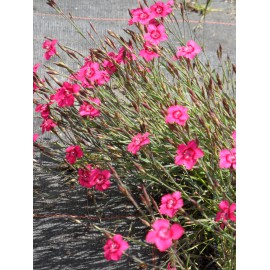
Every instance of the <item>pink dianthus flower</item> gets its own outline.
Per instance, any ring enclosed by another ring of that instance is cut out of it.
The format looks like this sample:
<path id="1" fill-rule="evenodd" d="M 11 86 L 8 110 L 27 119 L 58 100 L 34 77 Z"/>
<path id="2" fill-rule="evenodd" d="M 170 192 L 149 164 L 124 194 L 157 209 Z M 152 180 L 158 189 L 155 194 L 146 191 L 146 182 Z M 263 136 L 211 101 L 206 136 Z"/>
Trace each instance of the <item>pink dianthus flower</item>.
<path id="1" fill-rule="evenodd" d="M 53 122 L 53 120 L 49 118 L 46 118 L 46 120 L 45 118 L 40 126 L 42 129 L 42 134 L 46 131 L 48 131 L 52 130 L 56 125 L 57 127 L 57 124 Z"/>
<path id="2" fill-rule="evenodd" d="M 172 218 L 176 213 L 179 209 L 183 207 L 183 200 L 181 197 L 181 192 L 177 191 L 172 194 L 168 194 L 164 195 L 161 199 L 161 205 L 159 209 L 160 213 L 163 214 L 167 215 Z"/>
<path id="3" fill-rule="evenodd" d="M 153 5 L 150 8 L 155 18 L 161 17 L 165 17 L 172 12 L 172 10 L 171 6 L 174 5 L 174 2 L 170 0 L 166 3 L 161 2 L 157 2 Z"/>
<path id="4" fill-rule="evenodd" d="M 221 168 L 232 168 L 236 169 L 236 148 L 234 148 L 230 150 L 228 149 L 221 150 L 219 154 L 220 159 L 219 166 Z"/>
<path id="5" fill-rule="evenodd" d="M 140 133 L 136 135 L 132 138 L 132 142 L 127 146 L 127 150 L 133 154 L 136 154 L 141 148 L 141 147 L 150 143 L 150 139 L 148 137 L 150 134 L 147 132 L 143 134 Z"/>
<path id="6" fill-rule="evenodd" d="M 58 89 L 56 94 L 54 95 L 54 99 L 58 104 L 59 107 L 73 106 L 74 104 L 74 94 L 78 93 L 80 90 L 80 86 L 77 84 L 71 84 L 67 82 L 64 82 L 61 88 Z"/>
<path id="7" fill-rule="evenodd" d="M 105 245 L 104 248 L 104 255 L 107 260 L 111 260 L 116 261 L 120 260 L 121 256 L 122 256 L 123 252 L 129 248 L 129 244 L 125 241 L 123 239 L 121 235 L 119 234 L 117 234 L 112 237 L 112 238 L 107 240 Z"/>
<path id="8" fill-rule="evenodd" d="M 188 118 L 189 117 L 187 113 L 188 109 L 185 107 L 178 105 L 174 105 L 176 106 L 170 106 L 168 109 L 166 119 L 166 123 L 171 123 L 169 124 L 176 123 L 179 125 L 184 126 Z"/>
<path id="9" fill-rule="evenodd" d="M 109 180 L 109 179 L 111 175 L 110 171 L 107 170 L 93 169 L 91 173 L 90 180 L 90 184 L 95 187 L 96 190 L 103 191 L 109 188 L 111 184 L 111 183 Z"/>
<path id="10" fill-rule="evenodd" d="M 38 63 L 34 65 L 33 68 L 33 73 L 37 73 L 37 71 L 41 64 L 39 63 Z"/>
<path id="11" fill-rule="evenodd" d="M 44 54 L 44 58 L 47 60 L 49 60 L 52 56 L 56 54 L 56 50 L 55 46 L 57 42 L 57 40 L 55 39 L 51 41 L 50 40 L 46 40 L 43 44 L 42 48 L 47 50 L 46 51 Z"/>
<path id="12" fill-rule="evenodd" d="M 158 249 L 162 252 L 168 249 L 172 244 L 172 240 L 177 240 L 181 238 L 184 233 L 184 229 L 180 224 L 176 224 L 176 223 L 171 226 L 169 221 L 165 219 L 157 219 L 152 225 L 153 230 L 148 232 L 146 236 L 146 240 L 147 242 L 155 244 Z"/>
<path id="13" fill-rule="evenodd" d="M 40 114 L 43 119 L 47 119 L 49 117 L 50 113 L 50 111 L 49 104 L 38 104 L 35 109 L 36 112 L 40 112 Z"/>
<path id="14" fill-rule="evenodd" d="M 144 49 L 142 49 L 139 53 L 139 55 L 143 57 L 147 62 L 151 61 L 154 58 L 158 58 L 160 55 L 153 50 L 153 45 L 150 43 L 149 42 L 145 42 L 144 45 Z"/>
<path id="15" fill-rule="evenodd" d="M 165 27 L 161 24 L 157 25 L 153 24 L 149 24 L 147 28 L 147 32 L 144 36 L 144 39 L 150 43 L 154 45 L 158 45 L 161 41 L 164 41 L 168 39 L 168 36 L 165 31 Z"/>
<path id="16" fill-rule="evenodd" d="M 81 106 L 80 106 L 79 110 L 79 114 L 84 117 L 86 116 L 90 116 L 88 117 L 92 118 L 100 116 L 100 110 L 96 109 L 93 105 L 86 101 L 85 100 Z M 101 103 L 101 101 L 97 98 L 90 98 L 91 101 L 99 106 Z"/>
<path id="17" fill-rule="evenodd" d="M 230 221 L 236 222 L 236 217 L 234 212 L 236 209 L 236 204 L 234 203 L 230 204 L 228 201 L 224 200 L 219 203 L 219 207 L 220 211 L 217 214 L 215 220 L 216 222 L 220 221 L 224 222 L 222 221 L 232 220 Z M 222 223 L 221 226 L 222 229 L 224 229 L 225 225 L 226 224 Z"/>
<path id="18" fill-rule="evenodd" d="M 175 158 L 175 164 L 178 165 L 183 165 L 189 170 L 191 170 L 194 166 L 197 161 L 197 159 L 201 158 L 204 154 L 202 150 L 198 147 L 194 139 L 193 141 L 189 141 L 187 145 L 186 144 L 182 144 L 178 146 L 177 152 L 177 156 Z"/>
<path id="19" fill-rule="evenodd" d="M 191 40 L 189 40 L 186 46 L 179 47 L 177 48 L 177 52 L 176 54 L 177 58 L 183 57 L 191 60 L 198 54 L 200 53 L 202 49 L 201 48 L 195 41 Z"/>
<path id="20" fill-rule="evenodd" d="M 36 142 L 39 136 L 39 134 L 33 134 L 33 142 Z"/>
<path id="21" fill-rule="evenodd" d="M 130 25 L 136 22 L 140 23 L 144 25 L 147 25 L 151 19 L 155 18 L 154 17 L 153 13 L 152 13 L 150 8 L 145 7 L 143 8 L 139 8 L 131 10 L 132 18 L 129 23 L 129 25 Z"/>
<path id="22" fill-rule="evenodd" d="M 128 50 L 126 47 L 122 46 L 119 50 L 119 51 L 116 57 L 115 58 L 116 62 L 120 64 L 120 63 L 124 63 L 125 64 L 130 61 L 132 60 L 136 60 L 137 58 L 135 54 L 133 52 L 133 48 L 132 46 L 128 46 Z"/>
<path id="23" fill-rule="evenodd" d="M 92 167 L 89 163 L 86 167 L 88 168 L 86 169 L 78 169 L 78 176 L 79 174 L 78 180 L 80 184 L 81 185 L 87 188 L 89 188 L 93 187 L 93 186 L 90 181 L 90 177 L 92 172 Z"/>
<path id="24" fill-rule="evenodd" d="M 78 80 L 82 82 L 83 86 L 89 87 L 92 88 L 95 82 L 100 76 L 99 63 L 97 62 L 86 61 L 86 62 L 80 69 L 76 77 L 77 77 Z"/>
<path id="25" fill-rule="evenodd" d="M 82 148 L 81 150 L 80 146 L 76 145 L 77 146 L 69 146 L 66 150 L 66 159 L 70 164 L 74 164 L 78 158 L 79 159 L 82 158 L 84 154 L 83 153 Z"/>

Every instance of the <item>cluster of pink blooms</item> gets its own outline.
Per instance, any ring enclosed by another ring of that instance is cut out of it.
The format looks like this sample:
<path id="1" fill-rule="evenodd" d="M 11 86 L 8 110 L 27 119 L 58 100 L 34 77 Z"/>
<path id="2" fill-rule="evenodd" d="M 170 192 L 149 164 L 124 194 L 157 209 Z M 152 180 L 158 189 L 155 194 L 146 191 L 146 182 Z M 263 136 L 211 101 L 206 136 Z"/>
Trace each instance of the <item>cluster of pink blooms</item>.
<path id="1" fill-rule="evenodd" d="M 116 261 L 120 260 L 121 256 L 122 256 L 123 252 L 129 248 L 129 244 L 125 241 L 123 239 L 121 235 L 120 234 L 116 234 L 111 238 L 107 240 L 105 245 L 104 248 L 104 256 L 107 260 L 111 260 Z"/>
<path id="2" fill-rule="evenodd" d="M 79 147 L 81 146 L 76 145 L 74 146 L 69 146 L 66 150 L 66 159 L 70 164 L 74 164 L 77 160 L 78 159 L 82 158 L 84 154 L 81 148 Z"/>
<path id="3" fill-rule="evenodd" d="M 224 149 L 220 151 L 219 155 L 220 159 L 219 166 L 221 168 L 233 168 L 235 171 L 236 167 L 236 147 L 231 148 L 233 149 Z M 236 132 L 235 130 L 232 134 L 232 136 L 234 140 L 234 145 L 236 145 Z"/>
<path id="4" fill-rule="evenodd" d="M 42 128 L 42 135 L 45 131 L 49 131 L 57 125 L 50 117 L 50 112 L 49 105 L 51 105 L 51 103 L 46 103 L 48 104 L 38 104 L 35 109 L 35 111 L 40 113 L 42 118 L 43 118 L 43 121 L 40 127 Z"/>
<path id="5" fill-rule="evenodd" d="M 176 56 L 179 60 L 182 57 L 192 60 L 196 55 L 200 53 L 202 49 L 201 48 L 195 41 L 191 40 L 189 40 L 186 46 L 177 47 L 177 51 Z"/>
<path id="6" fill-rule="evenodd" d="M 52 94 L 50 99 L 56 101 L 59 107 L 63 107 L 72 106 L 74 105 L 74 95 L 78 93 L 80 90 L 80 86 L 77 84 L 71 84 L 68 82 L 64 82 L 62 86 L 57 90 L 56 94 L 53 95 Z"/>
<path id="7" fill-rule="evenodd" d="M 42 47 L 44 47 L 42 48 L 46 50 L 46 52 L 44 54 L 44 58 L 47 60 L 49 60 L 52 56 L 56 54 L 56 50 L 55 46 L 58 41 L 55 39 L 51 41 L 49 40 L 45 40 L 45 42 L 44 42 Z"/>
<path id="8" fill-rule="evenodd" d="M 140 133 L 136 135 L 132 138 L 132 140 L 130 144 L 128 144 L 127 149 L 130 153 L 135 154 L 141 149 L 141 147 L 150 143 L 150 139 L 148 137 L 150 134 L 147 132 L 143 134 Z"/>
<path id="9" fill-rule="evenodd" d="M 219 207 L 220 211 L 217 214 L 215 220 L 217 222 L 221 221 L 222 222 L 220 226 L 223 230 L 225 226 L 224 220 L 225 221 L 230 220 L 234 222 L 236 222 L 236 217 L 234 212 L 236 209 L 236 204 L 234 203 L 230 204 L 228 201 L 224 200 L 219 203 Z"/>
<path id="10" fill-rule="evenodd" d="M 79 110 L 79 114 L 83 117 L 88 117 L 92 118 L 100 116 L 100 110 L 96 109 L 93 105 L 86 101 L 85 100 L 81 106 L 80 106 Z M 90 101 L 97 105 L 98 106 L 100 106 L 101 102 L 100 99 L 96 98 L 90 98 Z"/>
<path id="11" fill-rule="evenodd" d="M 101 170 L 97 168 L 93 168 L 91 164 L 86 165 L 87 169 L 79 169 L 78 172 L 79 177 L 78 178 L 79 183 L 84 187 L 89 188 L 95 187 L 96 190 L 103 191 L 109 188 L 111 184 L 112 183 L 108 180 L 111 176 L 111 175 L 110 171 L 106 170 Z"/>

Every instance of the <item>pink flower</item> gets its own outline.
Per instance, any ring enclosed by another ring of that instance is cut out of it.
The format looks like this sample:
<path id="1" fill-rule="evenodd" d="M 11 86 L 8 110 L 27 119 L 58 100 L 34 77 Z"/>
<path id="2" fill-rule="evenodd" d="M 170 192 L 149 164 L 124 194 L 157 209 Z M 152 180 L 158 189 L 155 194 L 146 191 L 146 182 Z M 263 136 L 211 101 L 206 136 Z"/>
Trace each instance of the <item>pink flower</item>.
<path id="1" fill-rule="evenodd" d="M 104 248 L 104 255 L 107 260 L 112 260 L 116 261 L 120 260 L 121 256 L 122 256 L 123 252 L 129 248 L 129 244 L 125 241 L 123 239 L 121 235 L 119 234 L 117 234 L 113 236 L 113 238 L 107 240 L 105 245 Z"/>
<path id="2" fill-rule="evenodd" d="M 88 168 L 86 169 L 79 169 L 78 172 L 79 177 L 78 178 L 79 183 L 83 186 L 87 188 L 90 188 L 94 186 L 90 183 L 90 178 L 92 171 L 92 167 L 89 163 L 86 167 Z"/>
<path id="3" fill-rule="evenodd" d="M 175 164 L 178 165 L 183 165 L 189 170 L 191 170 L 199 158 L 203 157 L 204 154 L 202 150 L 199 148 L 198 147 L 194 139 L 193 141 L 189 141 L 187 145 L 186 144 L 182 144 L 178 146 L 177 152 L 177 156 L 175 158 Z"/>
<path id="4" fill-rule="evenodd" d="M 191 40 L 190 39 L 187 43 L 187 46 L 178 47 L 177 50 L 177 55 L 176 53 L 177 58 L 183 57 L 191 60 L 198 54 L 200 53 L 202 49 L 201 48 L 195 41 Z"/>
<path id="5" fill-rule="evenodd" d="M 168 220 L 164 219 L 157 219 L 152 225 L 153 230 L 148 232 L 146 236 L 146 240 L 147 242 L 155 244 L 158 249 L 162 252 L 168 249 L 172 244 L 172 240 L 177 240 L 181 238 L 184 233 L 184 228 L 180 225 L 175 223 L 170 228 L 170 223 Z"/>
<path id="6" fill-rule="evenodd" d="M 44 55 L 44 58 L 47 60 L 49 60 L 52 56 L 56 54 L 56 50 L 55 45 L 57 42 L 57 40 L 55 39 L 51 41 L 50 40 L 46 40 L 43 44 L 42 48 L 47 50 L 46 51 Z"/>
<path id="7" fill-rule="evenodd" d="M 111 184 L 111 183 L 109 180 L 109 179 L 111 175 L 110 171 L 106 170 L 95 169 L 93 170 L 92 170 L 90 178 L 90 185 L 95 186 L 95 190 L 96 189 L 100 191 L 103 191 L 109 188 Z"/>
<path id="8" fill-rule="evenodd" d="M 49 117 L 50 113 L 50 111 L 49 104 L 38 104 L 35 109 L 36 112 L 40 112 L 41 116 L 43 119 L 47 119 Z"/>
<path id="9" fill-rule="evenodd" d="M 37 71 L 41 64 L 39 63 L 38 63 L 34 65 L 33 68 L 33 73 L 37 73 Z"/>
<path id="10" fill-rule="evenodd" d="M 115 65 L 112 60 L 110 61 L 111 60 L 107 60 L 103 61 L 102 65 L 105 69 L 109 75 L 111 75 L 117 71 L 117 67 Z M 108 55 L 110 57 L 116 61 L 117 57 L 114 52 L 109 52 Z"/>
<path id="11" fill-rule="evenodd" d="M 160 210 L 160 213 L 163 214 L 167 215 L 172 218 L 181 207 L 183 207 L 183 200 L 181 197 L 181 192 L 177 191 L 172 194 L 168 194 L 163 196 L 161 199 L 161 203 L 162 203 L 159 210 Z"/>
<path id="12" fill-rule="evenodd" d="M 107 71 L 103 71 L 103 70 L 99 72 L 99 76 L 97 80 L 96 81 L 97 85 L 102 85 L 109 81 L 110 80 L 110 76 L 108 72 Z"/>
<path id="13" fill-rule="evenodd" d="M 122 46 L 119 50 L 118 54 L 115 59 L 117 63 L 122 63 L 126 64 L 128 62 L 132 60 L 136 60 L 137 58 L 135 54 L 133 54 L 133 48 L 132 46 L 128 46 L 128 50 L 126 47 Z"/>
<path id="14" fill-rule="evenodd" d="M 80 86 L 77 84 L 73 84 L 73 85 L 67 82 L 64 82 L 61 88 L 59 88 L 57 92 L 54 96 L 53 99 L 57 102 L 59 107 L 73 106 L 74 104 L 74 94 L 78 93 L 80 90 Z"/>
<path id="15" fill-rule="evenodd" d="M 153 14 L 151 12 L 150 8 L 145 7 L 143 8 L 139 8 L 131 10 L 132 18 L 129 24 L 131 25 L 132 24 L 136 22 L 140 23 L 144 25 L 146 25 L 148 24 L 150 20 L 154 18 Z"/>
<path id="16" fill-rule="evenodd" d="M 168 39 L 168 37 L 165 31 L 165 27 L 162 25 L 161 24 L 157 25 L 153 24 L 149 24 L 147 28 L 147 32 L 144 36 L 145 40 L 154 45 L 158 45 L 161 41 L 164 41 Z"/>
<path id="17" fill-rule="evenodd" d="M 172 12 L 172 8 L 170 7 L 175 3 L 172 1 L 168 1 L 166 4 L 162 2 L 158 2 L 151 6 L 150 8 L 155 18 L 161 17 L 165 17 Z"/>
<path id="18" fill-rule="evenodd" d="M 166 117 L 166 123 L 171 123 L 169 124 L 176 123 L 179 125 L 180 125 L 184 126 L 188 118 L 189 117 L 187 113 L 188 109 L 185 107 L 177 105 L 173 106 L 170 106 L 168 109 L 167 113 L 168 113 Z"/>
<path id="19" fill-rule="evenodd" d="M 80 80 L 84 86 L 89 87 L 93 87 L 93 86 L 95 82 L 100 76 L 99 63 L 96 62 L 86 61 L 86 63 L 82 66 L 77 75 L 78 80 Z"/>
<path id="20" fill-rule="evenodd" d="M 83 103 L 84 104 L 80 106 L 79 113 L 82 117 L 86 116 L 90 116 L 88 117 L 92 118 L 100 116 L 100 110 L 96 109 L 93 105 L 88 102 L 84 101 Z M 101 102 L 98 98 L 90 98 L 91 101 L 99 106 L 100 106 Z"/>
<path id="21" fill-rule="evenodd" d="M 39 134 L 33 134 L 33 142 L 36 142 L 39 136 Z"/>
<path id="22" fill-rule="evenodd" d="M 127 146 L 127 150 L 133 154 L 136 154 L 140 149 L 143 145 L 146 145 L 150 143 L 150 141 L 148 137 L 150 135 L 147 131 L 146 133 L 142 135 L 141 133 L 140 133 L 136 135 L 132 138 L 132 142 Z"/>
<path id="23" fill-rule="evenodd" d="M 139 53 L 139 55 L 143 57 L 147 62 L 151 61 L 154 58 L 158 58 L 159 56 L 160 55 L 153 50 L 153 45 L 148 42 L 145 42 L 144 45 L 144 49 L 142 49 Z"/>
<path id="24" fill-rule="evenodd" d="M 234 212 L 236 209 L 236 204 L 234 203 L 230 204 L 228 201 L 224 200 L 219 203 L 219 207 L 220 211 L 217 214 L 215 220 L 217 222 L 221 220 L 222 222 L 225 221 L 230 220 L 234 222 L 236 222 L 236 217 L 234 213 Z M 223 228 L 224 230 L 225 225 L 223 222 L 221 225 L 222 230 Z"/>
<path id="25" fill-rule="evenodd" d="M 57 127 L 57 124 L 53 122 L 53 120 L 49 118 L 46 119 L 45 118 L 40 126 L 42 129 L 42 135 L 45 131 L 49 131 L 52 130 L 56 125 Z"/>
<path id="26" fill-rule="evenodd" d="M 229 168 L 234 167 L 232 168 L 236 169 L 236 148 L 234 148 L 230 150 L 226 149 L 220 151 L 219 155 L 220 159 L 219 166 L 221 168 Z"/>
<path id="27" fill-rule="evenodd" d="M 83 157 L 83 155 L 84 155 L 82 150 L 81 150 L 80 146 L 76 145 L 77 146 L 69 146 L 66 150 L 66 157 L 67 161 L 71 164 L 74 164 L 78 158 L 79 159 Z"/>

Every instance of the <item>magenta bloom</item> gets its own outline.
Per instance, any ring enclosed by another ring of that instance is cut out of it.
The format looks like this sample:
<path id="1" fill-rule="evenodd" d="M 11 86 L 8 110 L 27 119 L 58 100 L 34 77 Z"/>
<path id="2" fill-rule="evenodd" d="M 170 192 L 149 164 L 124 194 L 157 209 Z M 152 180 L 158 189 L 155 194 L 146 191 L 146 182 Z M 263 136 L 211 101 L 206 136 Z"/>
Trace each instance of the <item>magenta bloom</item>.
<path id="1" fill-rule="evenodd" d="M 130 25 L 136 22 L 140 23 L 144 25 L 146 25 L 148 24 L 150 20 L 154 18 L 153 14 L 151 12 L 150 8 L 145 7 L 143 8 L 139 8 L 131 10 L 132 18 L 129 23 Z"/>
<path id="2" fill-rule="evenodd" d="M 189 40 L 186 46 L 178 47 L 177 50 L 177 55 L 176 53 L 177 58 L 183 57 L 191 60 L 198 54 L 200 53 L 202 49 L 201 48 L 195 41 L 191 40 Z"/>
<path id="3" fill-rule="evenodd" d="M 87 188 L 90 188 L 94 186 L 90 183 L 90 178 L 92 171 L 92 167 L 89 163 L 86 167 L 88 168 L 86 169 L 79 169 L 78 172 L 79 177 L 78 178 L 79 183 L 83 186 Z"/>
<path id="4" fill-rule="evenodd" d="M 43 44 L 42 48 L 46 50 L 46 52 L 44 54 L 44 58 L 47 60 L 49 60 L 52 56 L 56 54 L 56 50 L 55 46 L 57 42 L 57 40 L 55 39 L 51 41 L 50 40 L 46 40 Z"/>
<path id="5" fill-rule="evenodd" d="M 189 170 L 191 170 L 192 169 L 199 158 L 203 157 L 204 153 L 203 152 L 197 145 L 194 139 L 193 141 L 189 141 L 187 145 L 186 144 L 182 144 L 178 146 L 177 152 L 177 156 L 175 158 L 175 164 L 178 165 L 183 165 Z"/>
<path id="6" fill-rule="evenodd" d="M 83 155 L 84 155 L 82 150 L 81 150 L 80 146 L 76 145 L 77 146 L 69 146 L 66 150 L 66 157 L 67 161 L 71 164 L 74 164 L 78 158 L 79 159 L 83 157 Z"/>
<path id="7" fill-rule="evenodd" d="M 128 46 L 128 50 L 126 47 L 122 46 L 119 50 L 119 51 L 115 59 L 118 64 L 122 63 L 126 64 L 128 62 L 132 60 L 136 60 L 137 58 L 135 54 L 133 54 L 133 48 L 132 46 Z"/>
<path id="8" fill-rule="evenodd" d="M 41 64 L 39 63 L 38 63 L 34 65 L 33 68 L 33 73 L 37 73 L 37 71 Z"/>
<path id="9" fill-rule="evenodd" d="M 136 135 L 132 138 L 132 142 L 127 146 L 127 150 L 133 154 L 135 154 L 139 151 L 141 147 L 150 143 L 150 139 L 147 137 L 150 135 L 147 131 L 146 133 L 142 135 L 141 133 L 140 133 Z"/>
<path id="10" fill-rule="evenodd" d="M 91 173 L 90 180 L 90 185 L 95 186 L 96 189 L 100 191 L 103 191 L 109 188 L 111 184 L 111 183 L 109 180 L 109 179 L 111 175 L 110 171 L 107 170 L 93 169 Z"/>
<path id="11" fill-rule="evenodd" d="M 170 223 L 168 220 L 164 219 L 157 219 L 152 225 L 153 230 L 148 232 L 146 236 L 146 240 L 147 242 L 155 244 L 158 249 L 162 252 L 168 249 L 172 244 L 172 240 L 177 240 L 181 238 L 184 233 L 184 228 L 180 225 L 175 223 L 170 228 Z"/>
<path id="12" fill-rule="evenodd" d="M 33 142 L 36 142 L 39 136 L 39 134 L 33 134 Z"/>
<path id="13" fill-rule="evenodd" d="M 183 207 L 183 200 L 181 197 L 181 192 L 177 191 L 172 194 L 168 194 L 163 196 L 161 199 L 160 213 L 163 214 L 167 215 L 172 218 L 181 207 Z"/>
<path id="14" fill-rule="evenodd" d="M 233 203 L 230 205 L 228 201 L 224 200 L 219 203 L 219 207 L 220 211 L 217 214 L 215 220 L 216 222 L 221 221 L 225 221 L 230 220 L 234 222 L 236 222 L 236 217 L 234 213 L 234 212 L 236 209 L 236 205 L 237 204 Z M 224 230 L 225 225 L 223 222 L 221 225 L 222 230 L 223 228 Z"/>
<path id="15" fill-rule="evenodd" d="M 102 65 L 105 69 L 109 75 L 111 75 L 117 71 L 117 67 L 115 65 L 112 60 L 105 60 L 102 64 Z M 109 52 L 108 55 L 110 57 L 116 61 L 117 59 L 117 54 L 116 56 L 114 52 Z"/>
<path id="16" fill-rule="evenodd" d="M 123 252 L 129 248 L 129 244 L 125 241 L 123 239 L 121 235 L 119 234 L 117 234 L 113 236 L 113 238 L 107 240 L 105 245 L 104 248 L 104 255 L 107 260 L 112 260 L 116 261 L 120 260 L 121 256 L 122 256 Z"/>
<path id="17" fill-rule="evenodd" d="M 230 150 L 226 149 L 220 151 L 219 155 L 220 159 L 219 166 L 221 168 L 229 168 L 234 167 L 232 168 L 236 169 L 236 148 L 234 148 Z"/>
<path id="18" fill-rule="evenodd" d="M 145 42 L 144 45 L 144 49 L 142 49 L 139 53 L 139 55 L 143 57 L 147 62 L 151 61 L 154 58 L 158 58 L 159 56 L 160 55 L 153 50 L 153 45 L 148 42 Z"/>
<path id="19" fill-rule="evenodd" d="M 78 80 L 80 80 L 84 86 L 89 87 L 93 87 L 93 86 L 95 82 L 100 76 L 99 63 L 96 62 L 86 61 L 86 63 L 82 66 L 77 75 Z"/>
<path id="20" fill-rule="evenodd" d="M 57 127 L 57 124 L 53 122 L 53 120 L 49 118 L 46 118 L 46 120 L 45 118 L 40 126 L 42 129 L 42 134 L 46 131 L 48 131 L 52 130 L 56 125 Z"/>
<path id="21" fill-rule="evenodd" d="M 172 12 L 172 8 L 170 7 L 175 3 L 171 0 L 166 3 L 160 2 L 158 2 L 156 3 L 150 7 L 151 11 L 155 18 L 161 17 L 165 17 Z"/>
<path id="22" fill-rule="evenodd" d="M 74 104 L 74 94 L 78 93 L 80 90 L 80 86 L 77 84 L 73 84 L 73 85 L 67 82 L 64 82 L 61 88 L 58 89 L 57 92 L 53 97 L 53 99 L 57 102 L 59 107 L 73 106 Z"/>
<path id="23" fill-rule="evenodd" d="M 43 119 L 47 119 L 49 117 L 50 113 L 50 111 L 49 104 L 38 104 L 35 109 L 36 112 L 40 112 L 40 114 Z"/>
<path id="24" fill-rule="evenodd" d="M 171 123 L 169 124 L 175 123 L 179 125 L 184 126 L 188 118 L 189 117 L 187 113 L 188 109 L 185 107 L 177 105 L 173 106 L 170 106 L 168 109 L 167 113 L 168 113 L 166 117 L 166 123 Z"/>
<path id="25" fill-rule="evenodd" d="M 147 32 L 144 36 L 144 39 L 150 43 L 154 45 L 158 45 L 161 41 L 164 41 L 168 39 L 168 37 L 165 31 L 165 27 L 162 25 L 161 24 L 157 25 L 153 24 L 149 24 L 147 28 Z"/>
<path id="26" fill-rule="evenodd" d="M 81 105 L 79 110 L 79 114 L 84 117 L 89 116 L 91 118 L 97 117 L 100 116 L 100 110 L 96 109 L 93 105 L 88 102 L 84 101 L 83 104 L 84 105 Z M 101 101 L 97 98 L 90 98 L 91 101 L 99 106 L 101 103 Z"/>

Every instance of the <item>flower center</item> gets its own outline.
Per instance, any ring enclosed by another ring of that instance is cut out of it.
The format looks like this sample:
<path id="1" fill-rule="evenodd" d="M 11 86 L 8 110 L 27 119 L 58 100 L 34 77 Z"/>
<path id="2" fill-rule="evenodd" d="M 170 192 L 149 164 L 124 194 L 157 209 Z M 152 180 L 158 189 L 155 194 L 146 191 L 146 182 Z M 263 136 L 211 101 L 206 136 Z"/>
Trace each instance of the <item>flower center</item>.
<path id="1" fill-rule="evenodd" d="M 194 51 L 194 48 L 191 46 L 188 46 L 184 47 L 184 51 L 187 53 L 190 53 Z"/>
<path id="2" fill-rule="evenodd" d="M 97 179 L 97 184 L 102 184 L 104 182 L 105 178 L 103 175 L 99 175 Z"/>
<path id="3" fill-rule="evenodd" d="M 143 12 L 143 14 L 142 12 L 139 16 L 139 18 L 143 20 L 144 19 L 146 19 L 150 16 L 148 14 Z"/>
<path id="4" fill-rule="evenodd" d="M 172 199 L 168 200 L 166 205 L 168 209 L 171 209 L 174 205 L 174 201 L 175 200 Z"/>
<path id="5" fill-rule="evenodd" d="M 89 77 L 90 77 L 94 76 L 95 72 L 96 71 L 92 68 L 88 68 L 86 72 L 86 76 Z"/>
<path id="6" fill-rule="evenodd" d="M 119 249 L 119 245 L 118 244 L 114 242 L 115 243 L 111 244 L 110 249 L 111 252 L 115 252 Z"/>
<path id="7" fill-rule="evenodd" d="M 71 157 L 72 156 L 76 156 L 76 152 L 74 150 L 70 152 Z"/>
<path id="8" fill-rule="evenodd" d="M 141 143 L 141 139 L 139 138 L 135 138 L 134 141 L 134 143 L 136 146 L 140 144 Z"/>
<path id="9" fill-rule="evenodd" d="M 194 150 L 190 149 L 188 149 L 184 151 L 183 154 L 184 159 L 189 160 L 194 156 Z"/>
<path id="10" fill-rule="evenodd" d="M 155 39 L 159 39 L 161 36 L 160 32 L 157 30 L 153 30 L 155 31 L 152 31 L 150 35 L 151 35 L 151 37 Z"/>
<path id="11" fill-rule="evenodd" d="M 227 155 L 226 160 L 227 158 L 227 161 L 231 163 L 235 163 L 236 161 L 236 154 L 234 153 L 230 153 L 232 154 Z"/>
<path id="12" fill-rule="evenodd" d="M 158 236 L 162 239 L 166 239 L 170 238 L 170 230 L 167 228 L 161 228 L 158 233 Z"/>
<path id="13" fill-rule="evenodd" d="M 161 14 L 163 12 L 163 8 L 159 6 L 156 8 L 156 13 Z"/>
<path id="14" fill-rule="evenodd" d="M 182 115 L 182 112 L 179 110 L 174 112 L 173 113 L 174 118 L 175 118 L 179 119 Z"/>

